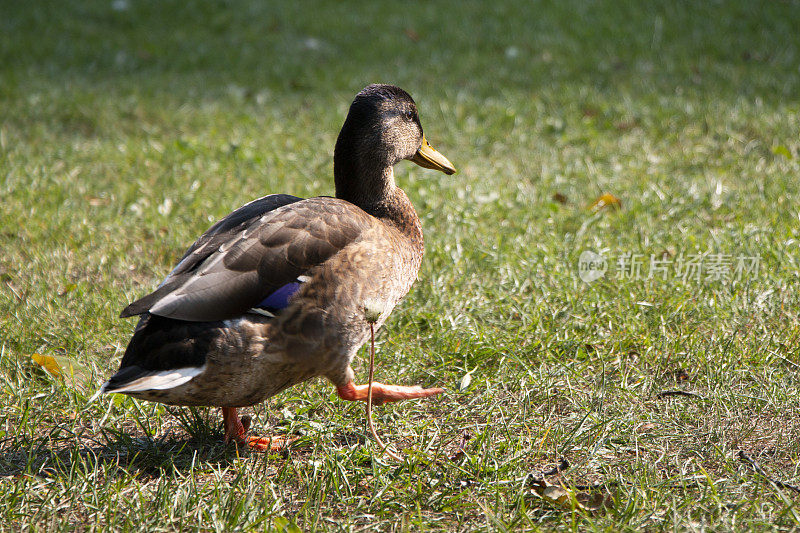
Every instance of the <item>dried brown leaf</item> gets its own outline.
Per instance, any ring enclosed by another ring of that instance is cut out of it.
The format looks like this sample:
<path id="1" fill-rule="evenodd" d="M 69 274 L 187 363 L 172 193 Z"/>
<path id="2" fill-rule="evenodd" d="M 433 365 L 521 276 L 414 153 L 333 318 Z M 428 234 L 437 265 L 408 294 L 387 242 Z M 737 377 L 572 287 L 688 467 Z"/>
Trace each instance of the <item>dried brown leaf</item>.
<path id="1" fill-rule="evenodd" d="M 621 209 L 622 205 L 620 199 L 610 193 L 602 193 L 589 207 L 589 209 L 600 209 L 609 207 L 616 209 Z"/>
<path id="2" fill-rule="evenodd" d="M 405 28 L 404 32 L 407 38 L 414 42 L 418 42 L 420 40 L 420 36 L 414 29 L 410 28 Z"/>

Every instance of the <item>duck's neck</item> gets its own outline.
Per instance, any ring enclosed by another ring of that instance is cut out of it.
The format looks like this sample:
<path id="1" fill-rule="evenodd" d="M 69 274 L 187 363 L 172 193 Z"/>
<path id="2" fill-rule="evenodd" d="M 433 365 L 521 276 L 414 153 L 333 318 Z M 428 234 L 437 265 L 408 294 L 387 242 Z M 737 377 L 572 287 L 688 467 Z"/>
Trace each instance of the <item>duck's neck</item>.
<path id="1" fill-rule="evenodd" d="M 424 243 L 421 222 L 411 202 L 405 192 L 400 188 L 395 186 L 390 196 L 385 198 L 378 202 L 363 208 L 366 212 L 376 217 L 391 223 L 409 239 L 416 250 L 421 254 L 424 252 Z"/>
<path id="2" fill-rule="evenodd" d="M 411 202 L 403 190 L 395 185 L 392 166 L 376 165 L 375 168 L 339 157 L 335 153 L 334 162 L 336 197 L 352 203 L 371 215 L 393 225 L 404 234 L 421 253 L 424 247 L 421 223 Z"/>

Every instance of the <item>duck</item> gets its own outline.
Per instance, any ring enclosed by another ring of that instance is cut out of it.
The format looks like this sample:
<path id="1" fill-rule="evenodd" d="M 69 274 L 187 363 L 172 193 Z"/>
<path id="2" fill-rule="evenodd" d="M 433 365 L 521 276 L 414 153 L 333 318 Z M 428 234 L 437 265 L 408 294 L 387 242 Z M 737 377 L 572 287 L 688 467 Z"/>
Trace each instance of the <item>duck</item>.
<path id="1" fill-rule="evenodd" d="M 319 376 L 332 382 L 341 400 L 367 401 L 368 385 L 355 384 L 351 362 L 370 335 L 371 327 L 378 330 L 415 282 L 424 253 L 422 224 L 407 194 L 395 182 L 393 167 L 403 159 L 450 176 L 457 171 L 451 162 L 429 144 L 423 132 L 416 103 L 406 91 L 394 85 L 371 84 L 355 95 L 335 145 L 333 163 L 335 196 L 302 198 L 287 194 L 272 194 L 249 202 L 215 223 L 188 248 L 181 259 L 154 291 L 126 306 L 120 317 L 139 317 L 118 369 L 101 387 L 100 393 L 116 393 L 168 405 L 221 407 L 225 442 L 240 444 L 257 451 L 278 450 L 288 444 L 286 438 L 249 435 L 250 417 L 239 415 L 238 410 L 262 402 L 294 385 Z M 444 389 L 372 383 L 372 402 L 378 404 L 440 395 Z"/>

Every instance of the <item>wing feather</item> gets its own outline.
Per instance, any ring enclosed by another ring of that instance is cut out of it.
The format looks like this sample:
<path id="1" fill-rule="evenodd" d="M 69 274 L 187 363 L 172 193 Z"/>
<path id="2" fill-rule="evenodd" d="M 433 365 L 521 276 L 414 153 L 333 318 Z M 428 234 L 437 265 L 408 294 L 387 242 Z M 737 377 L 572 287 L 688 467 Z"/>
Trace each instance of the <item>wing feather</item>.
<path id="1" fill-rule="evenodd" d="M 156 291 L 133 303 L 124 310 L 122 316 L 130 316 L 147 312 L 160 316 L 190 321 L 204 321 L 223 320 L 242 315 L 276 290 L 323 263 L 359 237 L 375 220 L 352 204 L 335 198 L 323 197 L 302 200 L 282 194 L 278 199 L 266 197 L 239 209 L 214 226 L 193 244 L 176 267 Z"/>

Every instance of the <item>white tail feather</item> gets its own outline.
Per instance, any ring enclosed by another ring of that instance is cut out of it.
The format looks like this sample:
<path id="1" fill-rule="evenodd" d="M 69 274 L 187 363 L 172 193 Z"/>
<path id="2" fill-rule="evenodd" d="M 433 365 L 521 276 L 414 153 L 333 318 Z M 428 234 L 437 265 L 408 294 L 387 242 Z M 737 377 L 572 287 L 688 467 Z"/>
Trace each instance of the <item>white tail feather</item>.
<path id="1" fill-rule="evenodd" d="M 119 388 L 108 391 L 107 389 L 108 381 L 102 386 L 102 392 L 124 393 L 127 392 L 138 392 L 150 390 L 161 390 L 173 388 L 183 384 L 205 371 L 206 365 L 200 367 L 188 367 L 177 369 L 155 372 L 143 376 Z"/>

